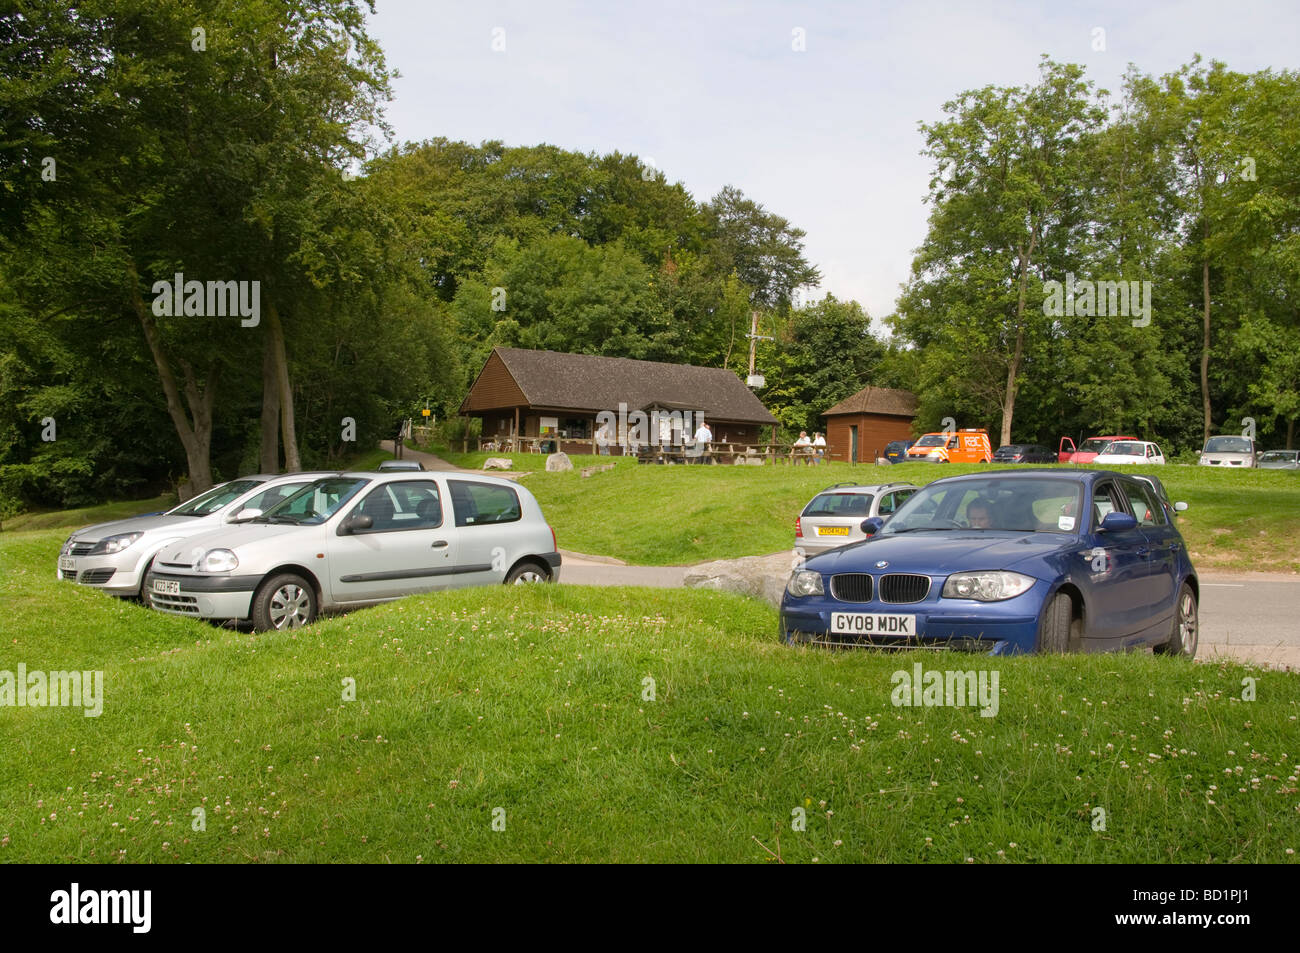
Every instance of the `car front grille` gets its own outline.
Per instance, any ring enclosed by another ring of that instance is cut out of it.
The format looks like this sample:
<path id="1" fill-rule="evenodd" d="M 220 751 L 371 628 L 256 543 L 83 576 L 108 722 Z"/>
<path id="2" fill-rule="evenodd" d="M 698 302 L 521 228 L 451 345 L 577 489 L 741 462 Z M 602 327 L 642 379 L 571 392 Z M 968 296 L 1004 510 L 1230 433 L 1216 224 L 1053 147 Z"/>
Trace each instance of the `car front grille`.
<path id="1" fill-rule="evenodd" d="M 162 611 L 180 614 L 198 616 L 197 600 L 194 596 L 164 594 L 150 591 L 149 596 L 153 607 Z"/>
<path id="2" fill-rule="evenodd" d="M 918 603 L 924 600 L 930 591 L 931 581 L 930 576 L 911 574 L 893 573 L 881 576 L 879 588 L 880 600 L 885 603 L 898 604 Z"/>
<path id="3" fill-rule="evenodd" d="M 871 575 L 863 573 L 845 573 L 833 575 L 831 579 L 831 594 L 833 598 L 845 602 L 871 602 L 873 591 L 873 579 Z"/>
<path id="4" fill-rule="evenodd" d="M 81 572 L 77 578 L 78 583 L 88 585 L 103 585 L 113 576 L 116 570 L 113 568 L 100 568 Z"/>
<path id="5" fill-rule="evenodd" d="M 890 636 L 844 633 L 818 633 L 810 638 L 815 644 L 836 647 L 873 649 L 888 651 L 917 650 L 966 652 L 971 653 L 987 653 L 992 651 L 997 644 L 995 639 L 968 637 L 944 638 L 933 638 L 910 636 Z"/>
<path id="6" fill-rule="evenodd" d="M 94 548 L 97 543 L 91 542 L 76 542 L 71 546 L 68 555 L 79 556 L 88 555 Z"/>

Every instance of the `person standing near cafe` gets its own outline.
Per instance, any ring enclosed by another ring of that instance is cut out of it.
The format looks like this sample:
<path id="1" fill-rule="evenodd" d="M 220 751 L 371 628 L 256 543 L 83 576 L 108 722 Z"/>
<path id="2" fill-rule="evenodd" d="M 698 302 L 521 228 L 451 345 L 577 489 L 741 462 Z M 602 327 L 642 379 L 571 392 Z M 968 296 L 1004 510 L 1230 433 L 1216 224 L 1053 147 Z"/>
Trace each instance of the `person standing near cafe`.
<path id="1" fill-rule="evenodd" d="M 703 419 L 700 417 L 699 426 L 694 435 L 694 442 L 698 451 L 702 454 L 709 454 L 709 445 L 713 440 L 713 435 L 711 430 Z"/>

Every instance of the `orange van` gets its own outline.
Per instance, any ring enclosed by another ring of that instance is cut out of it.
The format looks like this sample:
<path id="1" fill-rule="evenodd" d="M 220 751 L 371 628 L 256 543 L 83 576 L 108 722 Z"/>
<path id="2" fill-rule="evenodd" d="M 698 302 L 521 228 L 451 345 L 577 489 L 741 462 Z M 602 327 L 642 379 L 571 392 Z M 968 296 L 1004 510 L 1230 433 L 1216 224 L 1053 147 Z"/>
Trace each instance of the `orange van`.
<path id="1" fill-rule="evenodd" d="M 987 431 L 980 429 L 965 429 L 952 432 L 929 433 L 922 436 L 907 450 L 907 461 L 912 462 L 961 463 L 989 463 L 992 459 L 992 449 Z"/>

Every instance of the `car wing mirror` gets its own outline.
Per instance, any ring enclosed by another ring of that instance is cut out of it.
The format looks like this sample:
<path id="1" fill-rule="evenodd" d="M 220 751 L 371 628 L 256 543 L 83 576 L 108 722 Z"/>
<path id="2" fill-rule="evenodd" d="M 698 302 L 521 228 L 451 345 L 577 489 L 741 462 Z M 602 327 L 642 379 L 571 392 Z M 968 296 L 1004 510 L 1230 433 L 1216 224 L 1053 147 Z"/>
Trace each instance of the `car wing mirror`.
<path id="1" fill-rule="evenodd" d="M 343 534 L 349 534 L 373 528 L 374 522 L 371 516 L 363 514 L 357 514 L 349 517 L 344 522 L 340 528 Z"/>
<path id="2" fill-rule="evenodd" d="M 1134 529 L 1138 526 L 1136 518 L 1126 513 L 1112 512 L 1104 517 L 1098 529 L 1099 532 L 1120 532 Z"/>
<path id="3" fill-rule="evenodd" d="M 872 517 L 862 521 L 860 525 L 860 529 L 866 536 L 870 537 L 876 534 L 884 524 L 884 520 L 879 517 Z"/>
<path id="4" fill-rule="evenodd" d="M 232 517 L 232 522 L 237 522 L 250 520 L 262 515 L 263 511 L 257 508 L 246 508 L 241 510 Z"/>
<path id="5" fill-rule="evenodd" d="M 1188 503 L 1181 501 L 1173 503 L 1173 509 L 1177 512 L 1185 512 L 1188 508 Z"/>

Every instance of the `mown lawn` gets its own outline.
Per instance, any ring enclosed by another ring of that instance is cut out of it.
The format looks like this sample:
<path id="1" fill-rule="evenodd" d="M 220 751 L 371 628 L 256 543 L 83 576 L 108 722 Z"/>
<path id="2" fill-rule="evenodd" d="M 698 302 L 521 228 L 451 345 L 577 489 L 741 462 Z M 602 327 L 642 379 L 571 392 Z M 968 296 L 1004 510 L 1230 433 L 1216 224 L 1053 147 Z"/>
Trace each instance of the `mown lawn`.
<path id="1" fill-rule="evenodd" d="M 560 546 L 573 551 L 617 557 L 629 563 L 649 565 L 687 565 L 706 560 L 777 552 L 794 546 L 794 518 L 818 491 L 841 480 L 868 483 L 906 481 L 921 485 L 939 478 L 969 472 L 990 472 L 989 466 L 909 464 L 890 466 L 830 464 L 815 467 L 655 466 L 622 461 L 614 470 L 583 478 L 577 473 L 534 472 L 524 479 L 556 530 Z M 1198 568 L 1300 572 L 1300 474 L 1281 471 L 1226 471 L 1197 467 L 1166 466 L 1134 469 L 1159 476 L 1173 499 L 1190 505 L 1177 520 Z M 480 466 L 482 461 L 467 458 L 451 455 L 459 465 Z M 515 469 L 527 468 L 530 455 L 521 455 Z"/>
<path id="2" fill-rule="evenodd" d="M 1139 655 L 1003 659 L 958 655 L 888 656 L 794 650 L 777 643 L 775 612 L 763 604 L 726 593 L 552 586 L 477 589 L 423 596 L 329 620 L 294 634 L 253 635 L 156 614 L 52 578 L 60 531 L 0 536 L 0 670 L 103 669 L 107 688 L 100 718 L 69 708 L 0 708 L 0 862 L 218 862 L 657 861 L 790 862 L 1295 862 L 1300 842 L 1300 684 L 1294 674 Z M 928 669 L 970 669 L 999 674 L 998 711 L 990 718 L 971 707 L 894 707 L 892 674 L 920 662 Z M 1241 700 L 1246 677 L 1256 679 L 1254 701 Z M 791 829 L 796 807 L 806 813 L 806 831 Z M 355 701 L 343 701 L 344 679 L 355 679 Z M 702 479 L 687 471 L 652 478 Z"/>

